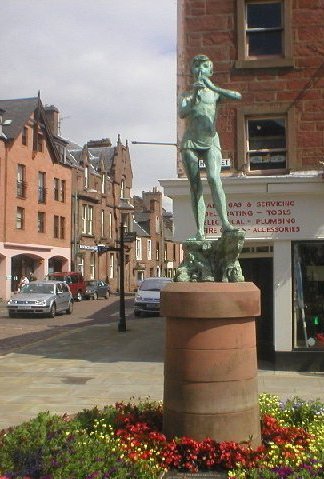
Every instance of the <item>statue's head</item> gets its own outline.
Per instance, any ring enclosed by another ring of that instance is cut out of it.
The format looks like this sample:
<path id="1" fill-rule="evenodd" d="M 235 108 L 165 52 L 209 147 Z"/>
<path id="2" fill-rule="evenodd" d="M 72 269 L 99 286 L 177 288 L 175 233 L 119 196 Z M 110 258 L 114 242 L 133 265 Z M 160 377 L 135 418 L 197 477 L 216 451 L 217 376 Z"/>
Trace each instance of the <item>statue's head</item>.
<path id="1" fill-rule="evenodd" d="M 192 60 L 191 65 L 191 71 L 193 75 L 197 78 L 201 75 L 201 76 L 205 76 L 209 77 L 213 75 L 213 63 L 207 56 L 203 54 L 200 54 L 195 56 Z"/>

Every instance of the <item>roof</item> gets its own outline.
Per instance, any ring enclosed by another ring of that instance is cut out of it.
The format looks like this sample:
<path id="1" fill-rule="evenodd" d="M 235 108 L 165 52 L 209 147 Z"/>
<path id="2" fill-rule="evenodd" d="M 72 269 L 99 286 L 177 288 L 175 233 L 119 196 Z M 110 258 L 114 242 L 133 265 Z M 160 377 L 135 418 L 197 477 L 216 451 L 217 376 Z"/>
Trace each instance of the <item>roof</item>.
<path id="1" fill-rule="evenodd" d="M 149 231 L 148 233 L 143 227 L 143 225 L 139 225 L 136 221 L 137 220 L 134 220 L 133 225 L 133 229 L 134 231 L 138 237 L 150 237 Z"/>
<path id="2" fill-rule="evenodd" d="M 104 147 L 86 147 L 89 154 L 89 162 L 93 169 L 97 172 L 101 169 L 101 162 L 103 165 L 104 171 L 110 172 L 112 166 L 113 160 L 115 153 L 115 147 L 102 146 Z M 67 148 L 68 150 L 68 156 L 71 163 L 75 162 L 75 166 L 80 166 L 82 162 L 84 148 L 76 144 L 70 142 Z"/>
<path id="3" fill-rule="evenodd" d="M 0 100 L 0 109 L 4 110 L 3 117 L 3 123 L 7 120 L 11 120 L 10 124 L 2 126 L 2 130 L 5 135 L 7 139 L 15 139 L 21 132 L 24 126 L 37 107 L 38 103 L 38 97 L 34 97 L 32 98 L 19 99 L 5 100 Z"/>

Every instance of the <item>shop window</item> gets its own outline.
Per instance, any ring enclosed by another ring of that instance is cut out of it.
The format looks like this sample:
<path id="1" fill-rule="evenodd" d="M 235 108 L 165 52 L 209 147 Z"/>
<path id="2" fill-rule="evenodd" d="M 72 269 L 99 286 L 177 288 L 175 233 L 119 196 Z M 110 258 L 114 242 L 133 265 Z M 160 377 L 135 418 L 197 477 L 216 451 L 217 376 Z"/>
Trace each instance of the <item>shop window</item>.
<path id="1" fill-rule="evenodd" d="M 238 170 L 246 174 L 266 175 L 267 174 L 285 174 L 291 169 L 297 169 L 299 160 L 296 154 L 296 142 L 294 130 L 294 109 L 285 103 L 281 105 L 267 106 L 260 105 L 246 106 L 239 110 L 237 114 L 238 142 Z"/>
<path id="2" fill-rule="evenodd" d="M 289 66 L 293 66 L 292 55 L 291 28 L 291 0 L 237 0 L 238 60 L 236 63 L 236 68 L 255 68 Z"/>
<path id="3" fill-rule="evenodd" d="M 312 350 L 324 350 L 324 242 L 298 242 L 293 245 L 293 286 L 294 309 L 293 313 L 294 321 L 294 347 Z"/>

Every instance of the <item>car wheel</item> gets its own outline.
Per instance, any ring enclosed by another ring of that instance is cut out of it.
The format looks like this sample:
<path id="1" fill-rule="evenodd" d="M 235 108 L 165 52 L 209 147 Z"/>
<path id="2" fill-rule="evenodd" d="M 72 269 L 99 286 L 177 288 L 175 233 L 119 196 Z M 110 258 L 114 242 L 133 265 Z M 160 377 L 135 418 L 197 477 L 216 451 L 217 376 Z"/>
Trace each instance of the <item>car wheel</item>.
<path id="1" fill-rule="evenodd" d="M 98 298 L 98 294 L 99 293 L 95 292 L 93 294 L 93 300 L 97 300 Z"/>
<path id="2" fill-rule="evenodd" d="M 10 318 L 14 318 L 18 315 L 17 314 L 11 311 L 8 311 L 8 314 Z"/>
<path id="3" fill-rule="evenodd" d="M 69 306 L 66 311 L 66 314 L 70 315 L 71 313 L 72 315 L 73 309 L 73 301 L 70 301 L 69 304 Z"/>
<path id="4" fill-rule="evenodd" d="M 141 314 L 141 312 L 137 310 L 134 310 L 134 316 L 140 316 Z"/>
<path id="5" fill-rule="evenodd" d="M 82 295 L 81 291 L 78 291 L 77 294 L 77 301 L 80 301 L 78 302 L 82 301 L 83 298 Z"/>
<path id="6" fill-rule="evenodd" d="M 105 299 L 109 299 L 110 295 L 110 293 L 108 290 L 105 294 Z"/>
<path id="7" fill-rule="evenodd" d="M 49 317 L 54 318 L 56 314 L 56 307 L 55 303 L 53 303 L 50 309 L 49 316 Z"/>

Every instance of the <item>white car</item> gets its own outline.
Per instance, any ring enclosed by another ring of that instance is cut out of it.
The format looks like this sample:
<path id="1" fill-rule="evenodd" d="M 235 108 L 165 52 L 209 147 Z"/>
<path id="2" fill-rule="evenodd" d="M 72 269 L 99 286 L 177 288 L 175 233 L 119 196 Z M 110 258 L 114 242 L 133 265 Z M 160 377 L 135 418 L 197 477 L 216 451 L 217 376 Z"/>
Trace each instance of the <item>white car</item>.
<path id="1" fill-rule="evenodd" d="M 73 310 L 73 298 L 69 287 L 66 283 L 59 281 L 33 281 L 28 284 L 22 286 L 20 292 L 16 294 L 8 301 L 7 305 L 9 317 L 14 317 L 21 313 L 36 314 L 45 314 L 50 317 L 54 318 L 57 312 L 66 312 L 67 314 L 71 314 Z"/>
<path id="2" fill-rule="evenodd" d="M 160 292 L 163 287 L 168 283 L 172 282 L 173 280 L 167 277 L 150 277 L 143 280 L 139 287 L 137 292 L 135 296 L 134 307 L 134 315 L 139 316 L 143 313 L 159 313 L 160 309 Z"/>

